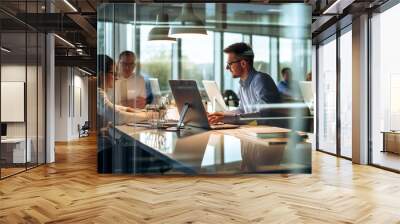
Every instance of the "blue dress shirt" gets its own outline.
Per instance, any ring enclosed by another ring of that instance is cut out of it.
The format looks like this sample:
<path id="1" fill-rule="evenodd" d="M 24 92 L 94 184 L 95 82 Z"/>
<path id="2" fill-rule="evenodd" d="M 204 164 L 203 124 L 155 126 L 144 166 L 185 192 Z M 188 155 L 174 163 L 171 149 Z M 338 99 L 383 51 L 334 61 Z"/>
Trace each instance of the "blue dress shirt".
<path id="1" fill-rule="evenodd" d="M 272 78 L 267 74 L 259 72 L 253 69 L 249 73 L 249 75 L 246 80 L 240 80 L 239 99 L 240 97 L 239 110 L 240 113 L 252 113 L 259 112 L 260 108 L 263 104 L 274 103 L 280 103 L 280 95 L 278 90 Z"/>
<path id="2" fill-rule="evenodd" d="M 224 118 L 224 123 L 236 123 L 239 121 L 239 117 L 256 117 L 265 104 L 277 103 L 281 102 L 280 94 L 275 83 L 271 77 L 267 74 L 253 70 L 250 71 L 248 76 L 246 80 L 240 80 L 239 98 L 240 100 L 238 109 L 226 114 Z"/>

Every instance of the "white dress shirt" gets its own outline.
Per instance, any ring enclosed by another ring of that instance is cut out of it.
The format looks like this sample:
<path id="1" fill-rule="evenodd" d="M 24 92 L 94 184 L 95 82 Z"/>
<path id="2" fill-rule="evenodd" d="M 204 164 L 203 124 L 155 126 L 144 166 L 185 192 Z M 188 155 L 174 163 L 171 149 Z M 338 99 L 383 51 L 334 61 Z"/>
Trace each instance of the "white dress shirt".
<path id="1" fill-rule="evenodd" d="M 140 96 L 141 97 L 146 98 L 146 88 L 145 81 L 144 77 L 139 74 L 132 74 L 129 78 L 125 78 L 121 75 L 119 79 L 115 81 L 115 94 L 116 104 L 127 106 L 123 104 L 128 100 L 133 100 Z"/>

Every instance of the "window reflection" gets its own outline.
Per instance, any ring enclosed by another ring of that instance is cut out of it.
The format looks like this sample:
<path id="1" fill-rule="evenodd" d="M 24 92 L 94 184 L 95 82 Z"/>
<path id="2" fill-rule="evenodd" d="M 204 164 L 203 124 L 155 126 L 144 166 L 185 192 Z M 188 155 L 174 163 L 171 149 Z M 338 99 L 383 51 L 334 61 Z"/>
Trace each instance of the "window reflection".
<path id="1" fill-rule="evenodd" d="M 157 78 L 159 83 L 160 90 L 164 91 L 169 89 L 168 80 L 172 78 L 172 48 L 173 44 L 168 42 L 148 41 L 148 36 L 150 31 L 153 26 L 141 25 L 140 28 L 140 67 L 142 74 L 146 75 L 153 78 Z"/>
<path id="2" fill-rule="evenodd" d="M 182 66 L 182 79 L 203 80 L 213 80 L 215 79 L 213 67 L 214 65 L 214 32 L 208 30 L 208 35 L 204 37 L 198 38 L 186 38 L 181 40 L 181 46 L 182 56 L 181 60 Z M 198 82 L 199 86 L 202 87 L 202 82 Z"/>

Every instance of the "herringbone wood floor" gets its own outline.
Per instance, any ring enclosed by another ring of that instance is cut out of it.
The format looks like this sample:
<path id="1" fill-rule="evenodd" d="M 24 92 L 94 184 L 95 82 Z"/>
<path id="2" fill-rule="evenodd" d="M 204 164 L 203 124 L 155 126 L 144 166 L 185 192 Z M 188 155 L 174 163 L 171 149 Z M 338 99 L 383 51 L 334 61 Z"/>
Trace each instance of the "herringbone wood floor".
<path id="1" fill-rule="evenodd" d="M 40 167 L 7 179 L 0 181 L 0 223 L 172 223 L 381 223 L 400 223 L 400 175 L 375 168 L 366 166 L 353 165 L 348 161 L 318 152 L 313 152 L 313 175 L 278 175 L 219 177 L 144 177 L 101 175 L 96 174 L 96 148 L 95 139 L 91 137 L 67 144 L 58 144 L 55 164 Z"/>

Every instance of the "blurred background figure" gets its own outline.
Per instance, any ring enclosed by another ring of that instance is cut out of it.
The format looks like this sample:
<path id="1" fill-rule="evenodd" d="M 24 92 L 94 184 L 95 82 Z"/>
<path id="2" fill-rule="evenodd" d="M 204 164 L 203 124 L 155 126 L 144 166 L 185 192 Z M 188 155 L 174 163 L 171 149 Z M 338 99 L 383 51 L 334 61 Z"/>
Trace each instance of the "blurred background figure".
<path id="1" fill-rule="evenodd" d="M 312 81 L 312 73 L 310 72 L 306 74 L 306 80 L 304 81 Z"/>
<path id="2" fill-rule="evenodd" d="M 286 67 L 281 70 L 281 72 L 282 80 L 280 81 L 278 85 L 278 89 L 282 96 L 283 100 L 291 101 L 300 99 L 300 94 L 299 87 L 297 81 L 292 79 L 292 72 L 290 68 Z"/>

